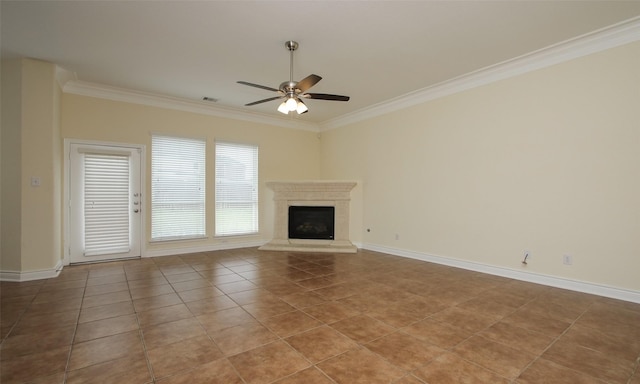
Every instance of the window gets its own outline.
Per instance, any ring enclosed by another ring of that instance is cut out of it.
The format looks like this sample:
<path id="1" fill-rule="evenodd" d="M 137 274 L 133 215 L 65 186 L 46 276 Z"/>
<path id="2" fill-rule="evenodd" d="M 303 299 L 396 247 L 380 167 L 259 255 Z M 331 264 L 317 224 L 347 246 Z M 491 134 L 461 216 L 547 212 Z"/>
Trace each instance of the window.
<path id="1" fill-rule="evenodd" d="M 222 236 L 254 234 L 258 232 L 258 146 L 216 142 L 216 174 L 215 197 L 215 236 Z"/>
<path id="2" fill-rule="evenodd" d="M 205 164 L 206 140 L 159 136 L 152 136 L 152 186 L 151 207 L 152 211 L 151 236 L 152 240 L 165 240 L 205 237 Z"/>

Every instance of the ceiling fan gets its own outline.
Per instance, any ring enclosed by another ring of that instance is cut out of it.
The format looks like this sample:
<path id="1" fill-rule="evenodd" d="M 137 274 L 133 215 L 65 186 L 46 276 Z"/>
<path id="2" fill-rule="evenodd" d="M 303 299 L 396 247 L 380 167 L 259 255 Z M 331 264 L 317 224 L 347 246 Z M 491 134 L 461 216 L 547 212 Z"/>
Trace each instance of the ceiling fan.
<path id="1" fill-rule="evenodd" d="M 279 89 L 243 81 L 237 81 L 237 83 L 276 92 L 278 96 L 268 98 L 245 104 L 245 106 L 251 106 L 262 103 L 280 99 L 285 99 L 278 108 L 279 112 L 286 114 L 295 110 L 298 114 L 307 113 L 308 109 L 301 99 L 314 99 L 338 101 L 349 101 L 349 96 L 319 93 L 306 93 L 307 90 L 319 82 L 322 78 L 318 75 L 312 74 L 306 77 L 299 82 L 293 81 L 293 53 L 299 46 L 297 42 L 293 41 L 286 41 L 285 46 L 290 52 L 290 79 L 280 84 Z"/>

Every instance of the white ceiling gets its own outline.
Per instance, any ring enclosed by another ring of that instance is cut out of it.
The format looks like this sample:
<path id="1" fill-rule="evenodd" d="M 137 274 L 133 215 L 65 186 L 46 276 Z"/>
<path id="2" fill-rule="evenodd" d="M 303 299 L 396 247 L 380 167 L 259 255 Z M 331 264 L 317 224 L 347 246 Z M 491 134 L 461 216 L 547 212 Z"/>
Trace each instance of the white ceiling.
<path id="1" fill-rule="evenodd" d="M 199 102 L 204 95 L 215 98 L 222 107 L 286 117 L 276 112 L 278 100 L 247 108 L 243 104 L 273 96 L 272 92 L 236 84 L 241 80 L 277 88 L 279 84 L 289 78 L 289 53 L 283 45 L 286 40 L 295 40 L 301 44 L 294 57 L 294 81 L 313 73 L 324 77 L 310 92 L 339 94 L 351 96 L 350 102 L 308 100 L 309 113 L 294 118 L 311 123 L 321 123 L 454 78 L 632 18 L 640 16 L 640 1 L 262 1 L 3 1 L 1 5 L 1 37 L 3 58 L 28 57 L 49 61 L 75 73 L 79 80 Z"/>

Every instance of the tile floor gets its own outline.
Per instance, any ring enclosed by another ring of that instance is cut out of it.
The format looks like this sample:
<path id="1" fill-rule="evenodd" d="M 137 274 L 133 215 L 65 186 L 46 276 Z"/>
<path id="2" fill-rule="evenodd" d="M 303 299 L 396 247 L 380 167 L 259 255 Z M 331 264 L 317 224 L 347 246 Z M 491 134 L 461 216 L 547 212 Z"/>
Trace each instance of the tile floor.
<path id="1" fill-rule="evenodd" d="M 427 383 L 610 383 L 640 384 L 640 305 L 503 278 L 362 250 L 357 254 L 302 254 L 267 252 L 245 249 L 66 267 L 58 278 L 24 283 L 1 283 L 1 316 L 0 383 L 219 383 L 276 384 L 383 383 L 414 384 Z"/>

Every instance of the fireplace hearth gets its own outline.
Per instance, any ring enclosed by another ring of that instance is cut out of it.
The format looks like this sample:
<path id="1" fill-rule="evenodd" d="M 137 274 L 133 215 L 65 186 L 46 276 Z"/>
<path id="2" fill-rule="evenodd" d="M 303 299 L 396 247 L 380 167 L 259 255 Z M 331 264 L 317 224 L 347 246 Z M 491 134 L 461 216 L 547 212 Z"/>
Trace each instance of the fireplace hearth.
<path id="1" fill-rule="evenodd" d="M 274 232 L 272 240 L 260 247 L 261 250 L 279 251 L 357 253 L 357 247 L 353 245 L 349 239 L 350 192 L 356 186 L 356 182 L 346 181 L 278 181 L 265 184 L 274 191 Z M 333 210 L 333 220 L 324 218 L 320 221 L 320 216 L 326 214 Z M 290 210 L 294 210 L 294 217 L 290 219 L 289 214 Z M 295 213 L 301 213 L 299 218 Z"/>

